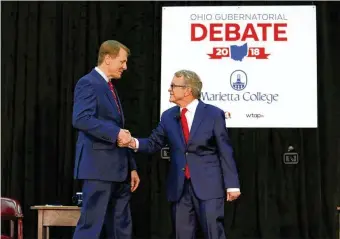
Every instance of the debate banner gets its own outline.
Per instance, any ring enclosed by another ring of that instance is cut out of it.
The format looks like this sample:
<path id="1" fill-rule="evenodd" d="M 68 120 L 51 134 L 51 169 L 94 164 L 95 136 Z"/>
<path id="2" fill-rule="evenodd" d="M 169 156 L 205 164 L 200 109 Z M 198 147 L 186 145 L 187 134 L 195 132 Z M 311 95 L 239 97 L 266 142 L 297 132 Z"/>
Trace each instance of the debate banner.
<path id="1" fill-rule="evenodd" d="M 195 71 L 200 77 L 203 83 L 201 98 L 203 102 L 217 106 L 225 111 L 227 128 L 317 128 L 317 56 L 316 33 L 316 6 L 225 6 L 205 7 L 163 7 L 162 12 L 162 41 L 161 64 L 161 113 L 174 105 L 170 103 L 168 90 L 175 72 L 182 69 Z"/>

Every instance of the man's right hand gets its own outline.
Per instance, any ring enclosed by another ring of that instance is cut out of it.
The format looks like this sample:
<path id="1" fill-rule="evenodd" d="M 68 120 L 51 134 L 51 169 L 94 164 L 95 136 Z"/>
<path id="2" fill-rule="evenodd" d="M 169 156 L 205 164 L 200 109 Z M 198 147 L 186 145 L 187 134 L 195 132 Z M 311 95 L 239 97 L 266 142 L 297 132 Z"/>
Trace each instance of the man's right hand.
<path id="1" fill-rule="evenodd" d="M 118 146 L 121 147 L 128 147 L 132 149 L 136 149 L 136 139 L 132 137 L 131 136 L 131 140 L 129 142 L 125 143 L 121 140 L 118 140 Z"/>
<path id="2" fill-rule="evenodd" d="M 125 129 L 121 129 L 118 135 L 118 143 L 119 147 L 121 145 L 125 145 L 129 144 L 132 139 L 131 135 L 129 131 Z"/>

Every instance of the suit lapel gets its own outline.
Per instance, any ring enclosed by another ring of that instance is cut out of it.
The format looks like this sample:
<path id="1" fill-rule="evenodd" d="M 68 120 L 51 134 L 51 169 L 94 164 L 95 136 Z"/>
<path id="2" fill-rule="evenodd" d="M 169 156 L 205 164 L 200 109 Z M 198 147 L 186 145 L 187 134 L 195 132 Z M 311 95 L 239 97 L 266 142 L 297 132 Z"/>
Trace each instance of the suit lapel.
<path id="1" fill-rule="evenodd" d="M 120 109 L 122 121 L 123 127 L 124 127 L 125 120 L 122 107 L 120 99 L 116 89 L 114 88 L 115 93 L 117 97 L 118 103 Z M 110 90 L 111 94 L 112 94 L 112 93 Z"/>
<path id="2" fill-rule="evenodd" d="M 94 69 L 93 69 L 91 73 L 93 76 L 100 80 L 102 87 L 104 90 L 105 94 L 108 98 L 111 104 L 116 110 L 118 113 L 118 109 L 113 97 L 112 93 L 110 89 L 107 81 Z M 120 108 L 122 109 L 120 103 L 119 98 L 116 91 L 115 91 L 117 96 Z M 124 125 L 124 117 L 122 113 L 121 117 L 123 125 Z"/>
<path id="3" fill-rule="evenodd" d="M 178 108 L 174 111 L 176 113 L 173 115 L 173 119 L 176 126 L 176 130 L 178 131 L 178 134 L 180 138 L 182 144 L 184 148 L 186 147 L 185 140 L 184 141 L 184 136 L 180 120 L 179 115 L 180 117 L 180 107 L 176 107 Z"/>
<path id="4" fill-rule="evenodd" d="M 112 93 L 108 85 L 108 83 L 94 68 L 91 72 L 92 75 L 99 80 L 100 80 L 100 81 L 105 93 L 112 105 L 114 107 L 118 110 L 116 106 L 113 98 Z"/>
<path id="5" fill-rule="evenodd" d="M 111 91 L 107 86 L 107 90 L 106 88 L 105 93 L 106 95 L 110 101 L 112 105 L 117 111 L 118 113 L 118 110 L 113 98 L 113 96 Z"/>
<path id="6" fill-rule="evenodd" d="M 206 106 L 203 102 L 199 101 L 199 103 L 196 109 L 195 114 L 193 120 L 192 126 L 191 126 L 189 138 L 188 142 L 188 146 L 190 144 L 194 136 L 202 121 L 206 114 L 205 113 L 205 106 Z"/>

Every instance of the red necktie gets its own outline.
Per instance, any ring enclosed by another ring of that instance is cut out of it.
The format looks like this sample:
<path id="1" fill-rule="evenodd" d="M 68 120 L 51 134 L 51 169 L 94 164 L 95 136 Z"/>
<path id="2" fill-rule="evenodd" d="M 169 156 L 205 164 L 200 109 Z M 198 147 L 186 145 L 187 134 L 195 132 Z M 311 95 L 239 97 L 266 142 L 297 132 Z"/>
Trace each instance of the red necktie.
<path id="1" fill-rule="evenodd" d="M 114 87 L 111 81 L 108 82 L 108 83 L 111 91 L 113 95 L 114 99 L 115 102 L 119 113 L 120 115 L 120 107 L 119 106 L 117 97 L 115 93 Z"/>
<path id="2" fill-rule="evenodd" d="M 190 133 L 189 135 L 189 130 L 187 120 L 185 114 L 188 110 L 185 108 L 183 108 L 181 112 L 181 123 L 184 136 L 186 144 L 188 141 L 189 137 Z M 188 180 L 190 178 L 190 174 L 188 166 L 188 164 L 186 164 L 185 169 L 185 176 Z"/>

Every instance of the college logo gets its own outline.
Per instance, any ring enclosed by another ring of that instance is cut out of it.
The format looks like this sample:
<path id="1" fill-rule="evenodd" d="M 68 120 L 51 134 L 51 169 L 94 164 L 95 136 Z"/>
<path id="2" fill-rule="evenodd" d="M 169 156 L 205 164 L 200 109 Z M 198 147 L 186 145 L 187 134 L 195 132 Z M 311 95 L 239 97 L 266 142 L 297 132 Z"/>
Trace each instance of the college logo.
<path id="1" fill-rule="evenodd" d="M 236 70 L 231 74 L 230 79 L 230 84 L 233 89 L 237 91 L 241 91 L 245 89 L 247 85 L 248 79 L 247 81 L 247 76 L 245 72 L 241 70 Z"/>

